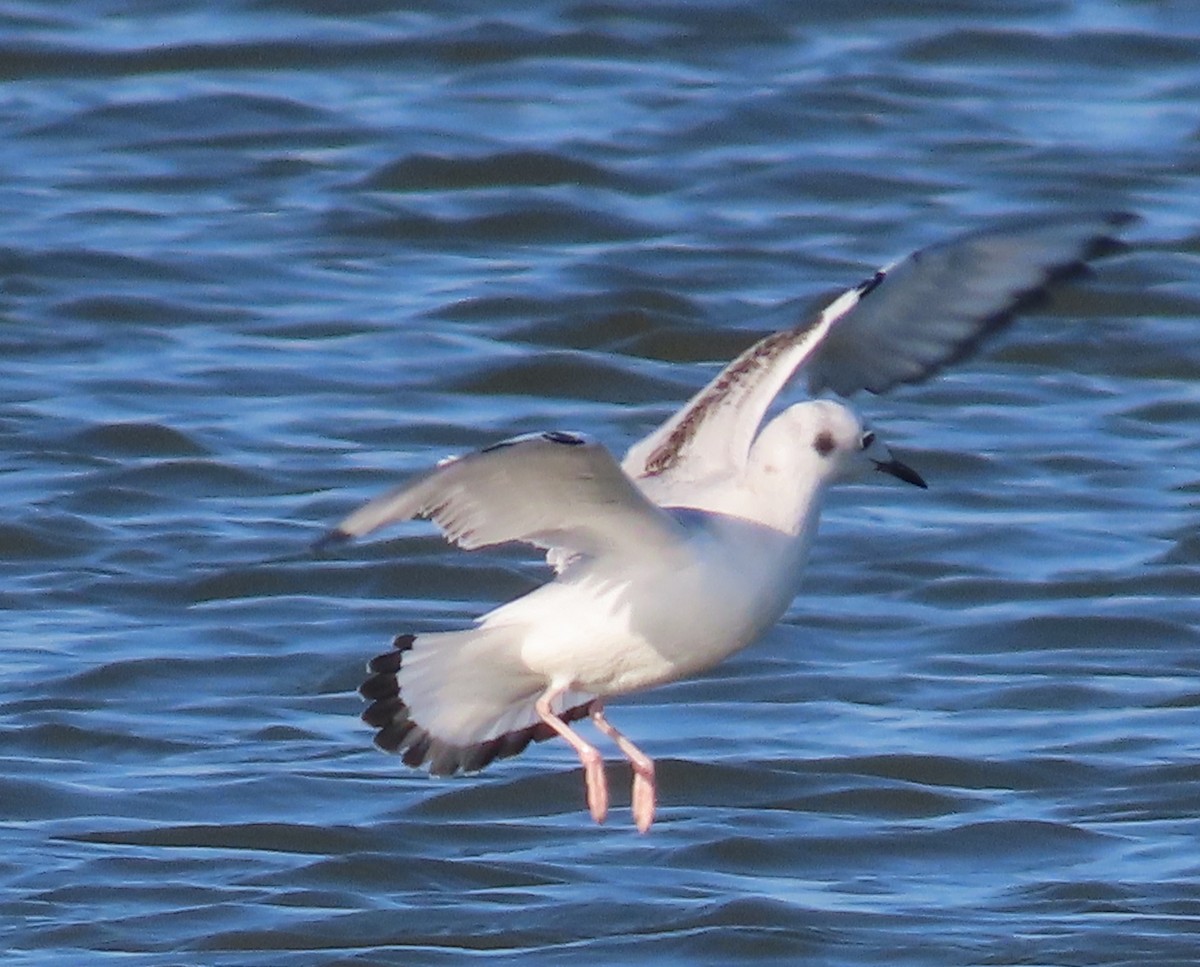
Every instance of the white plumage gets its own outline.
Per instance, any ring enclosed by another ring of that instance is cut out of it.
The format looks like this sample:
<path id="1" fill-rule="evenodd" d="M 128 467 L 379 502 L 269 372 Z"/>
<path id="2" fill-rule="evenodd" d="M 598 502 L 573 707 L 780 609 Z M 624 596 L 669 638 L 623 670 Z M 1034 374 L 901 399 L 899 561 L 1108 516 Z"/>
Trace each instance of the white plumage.
<path id="1" fill-rule="evenodd" d="M 969 352 L 1057 281 L 1112 247 L 1108 233 L 1128 222 L 1128 215 L 1020 219 L 928 248 L 881 270 L 801 325 L 764 337 L 740 355 L 663 425 L 630 448 L 620 465 L 598 444 L 576 434 L 553 432 L 520 437 L 444 463 L 354 511 L 323 539 L 323 544 L 355 537 L 396 521 L 427 517 L 465 550 L 519 540 L 543 549 L 557 576 L 547 584 L 480 617 L 474 627 L 459 631 L 399 636 L 393 650 L 375 659 L 361 691 L 371 703 L 363 718 L 378 730 L 376 744 L 440 775 L 473 770 L 556 733 L 572 744 L 584 764 L 590 810 L 598 822 L 607 814 L 607 788 L 599 753 L 568 725 L 586 715 L 615 742 L 634 768 L 633 814 L 640 831 L 651 827 L 657 800 L 652 760 L 606 721 L 603 700 L 701 672 L 753 642 L 778 620 L 796 594 L 828 486 L 879 470 L 923 487 L 920 476 L 894 459 L 846 405 L 827 399 L 794 404 L 761 426 L 770 404 L 799 370 L 813 392 L 879 392 L 924 378 Z"/>

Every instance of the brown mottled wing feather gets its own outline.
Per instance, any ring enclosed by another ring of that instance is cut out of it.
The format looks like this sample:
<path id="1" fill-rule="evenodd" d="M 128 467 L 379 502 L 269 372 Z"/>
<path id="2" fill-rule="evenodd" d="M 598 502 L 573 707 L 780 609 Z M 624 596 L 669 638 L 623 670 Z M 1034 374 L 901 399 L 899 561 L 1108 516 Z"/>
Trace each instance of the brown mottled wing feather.
<path id="1" fill-rule="evenodd" d="M 632 477 L 649 477 L 669 474 L 680 478 L 695 479 L 739 469 L 745 462 L 751 444 L 767 409 L 795 372 L 820 345 L 833 322 L 859 300 L 860 288 L 843 294 L 809 323 L 766 336 L 739 355 L 667 422 L 627 451 L 621 467 Z"/>

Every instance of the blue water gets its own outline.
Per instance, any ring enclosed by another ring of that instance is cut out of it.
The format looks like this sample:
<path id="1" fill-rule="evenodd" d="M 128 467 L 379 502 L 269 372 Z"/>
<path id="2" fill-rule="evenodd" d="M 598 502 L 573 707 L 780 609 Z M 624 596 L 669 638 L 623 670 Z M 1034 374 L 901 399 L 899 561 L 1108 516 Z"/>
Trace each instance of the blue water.
<path id="1" fill-rule="evenodd" d="M 1200 11 L 1192 4 L 1067 0 L 763 3 L 544 2 L 520 5 L 111 2 L 0 6 L 0 482 L 7 512 L 0 526 L 0 926 L 6 964 L 235 965 L 598 964 L 1185 965 L 1200 951 L 1200 538 L 1200 120 Z M 452 627 L 544 578 L 531 554 L 461 554 L 419 527 L 323 557 L 307 545 L 361 500 L 445 455 L 545 427 L 583 430 L 623 450 L 757 335 L 904 252 L 1012 211 L 1062 207 L 1136 210 L 1130 248 L 972 360 L 928 385 L 860 402 L 869 421 L 932 484 L 929 493 L 875 483 L 843 490 L 829 508 L 803 595 L 766 639 L 706 676 L 610 705 L 611 718 L 659 761 L 661 818 L 644 838 L 628 821 L 626 770 L 613 762 L 614 812 L 602 829 L 587 820 L 577 762 L 563 743 L 545 743 L 472 779 L 433 780 L 372 749 L 356 693 L 364 664 L 398 633 Z"/>

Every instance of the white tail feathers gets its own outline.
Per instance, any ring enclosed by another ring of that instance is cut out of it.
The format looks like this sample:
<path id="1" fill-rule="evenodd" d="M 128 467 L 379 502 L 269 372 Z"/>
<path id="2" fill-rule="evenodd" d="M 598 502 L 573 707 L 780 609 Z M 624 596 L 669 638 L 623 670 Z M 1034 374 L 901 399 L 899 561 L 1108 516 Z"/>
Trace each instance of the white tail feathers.
<path id="1" fill-rule="evenodd" d="M 378 657 L 368 665 L 373 674 L 359 690 L 371 702 L 362 719 L 379 730 L 374 741 L 384 750 L 401 753 L 406 764 L 417 767 L 427 764 L 433 774 L 444 775 L 480 769 L 493 759 L 518 754 L 529 742 L 550 737 L 554 733 L 539 720 L 533 703 L 546 687 L 545 679 L 533 673 L 513 674 L 520 667 L 521 630 L 513 625 L 397 637 L 394 650 Z M 569 721 L 585 715 L 592 696 L 568 691 L 562 698 L 562 719 Z"/>

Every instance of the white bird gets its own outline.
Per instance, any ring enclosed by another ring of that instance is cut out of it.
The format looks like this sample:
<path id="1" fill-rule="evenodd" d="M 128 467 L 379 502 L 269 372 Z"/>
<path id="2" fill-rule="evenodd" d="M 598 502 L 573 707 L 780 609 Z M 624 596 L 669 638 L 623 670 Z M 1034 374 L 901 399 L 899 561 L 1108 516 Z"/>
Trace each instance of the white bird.
<path id="1" fill-rule="evenodd" d="M 416 517 L 428 518 L 464 550 L 520 541 L 545 550 L 554 580 L 482 616 L 467 630 L 399 635 L 392 650 L 372 660 L 361 694 L 371 703 L 362 718 L 377 730 L 375 744 L 438 776 L 474 771 L 556 734 L 571 744 L 583 764 L 590 815 L 601 823 L 609 806 L 601 754 L 569 725 L 587 716 L 633 764 L 632 814 L 639 831 L 651 828 L 657 797 L 653 760 L 607 721 L 605 700 L 702 672 L 755 641 L 778 621 L 796 594 L 828 487 L 878 470 L 924 488 L 917 473 L 896 460 L 848 406 L 828 398 L 794 404 L 759 428 L 778 393 L 800 372 L 812 393 L 883 392 L 901 383 L 917 382 L 974 350 L 983 338 L 1039 299 L 1049 285 L 1082 270 L 1086 261 L 1115 249 L 1110 233 L 1132 220 L 1130 215 L 1026 217 L 926 248 L 882 269 L 803 324 L 763 337 L 734 360 L 665 423 L 630 448 L 620 464 L 602 446 L 580 435 L 557 431 L 518 437 L 443 463 L 353 512 L 319 542 L 320 547 Z"/>

